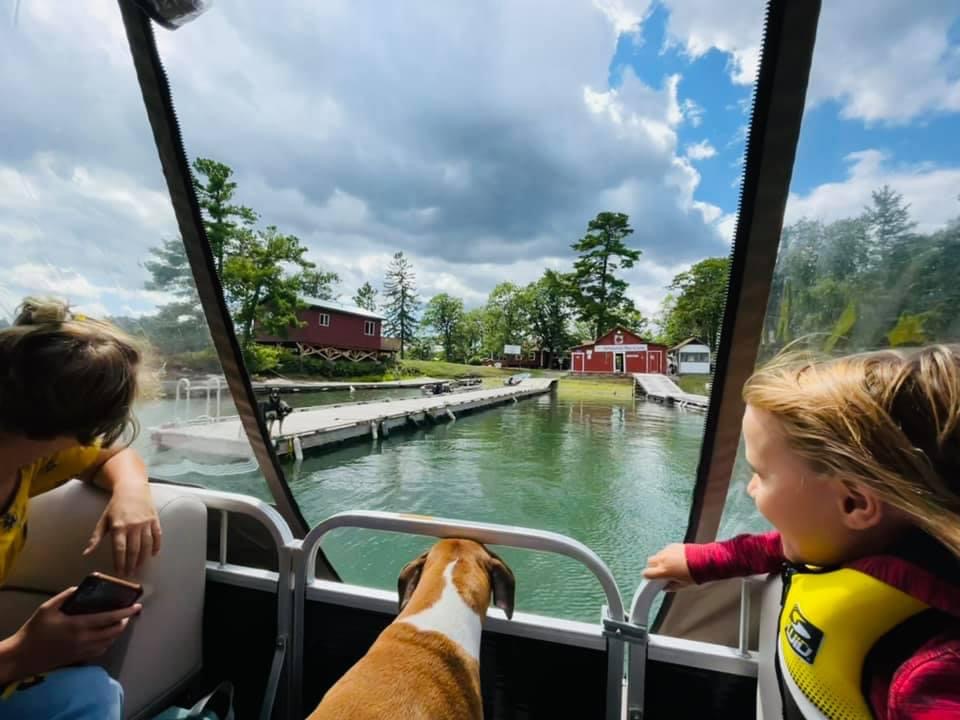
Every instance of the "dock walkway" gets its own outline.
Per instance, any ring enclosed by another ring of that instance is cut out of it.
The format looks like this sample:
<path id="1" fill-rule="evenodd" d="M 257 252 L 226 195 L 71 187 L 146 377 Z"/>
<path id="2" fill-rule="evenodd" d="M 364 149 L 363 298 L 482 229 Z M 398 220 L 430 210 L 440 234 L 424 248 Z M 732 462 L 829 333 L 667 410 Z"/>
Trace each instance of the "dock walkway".
<path id="1" fill-rule="evenodd" d="M 385 437 L 393 430 L 406 426 L 419 426 L 426 422 L 452 420 L 459 414 L 549 392 L 557 381 L 549 378 L 525 379 L 517 385 L 472 390 L 418 398 L 348 403 L 296 409 L 284 420 L 282 434 L 277 423 L 273 424 L 272 437 L 279 454 L 295 453 L 364 436 Z M 176 448 L 188 452 L 220 458 L 247 458 L 251 452 L 238 416 L 208 422 L 171 424 L 152 428 L 151 438 L 160 448 Z"/>
<path id="2" fill-rule="evenodd" d="M 709 397 L 687 393 L 669 378 L 663 374 L 640 373 L 634 373 L 633 377 L 637 394 L 658 402 L 702 410 L 706 410 L 709 405 Z"/>
<path id="3" fill-rule="evenodd" d="M 272 388 L 278 388 L 282 394 L 290 393 L 362 390 L 414 389 L 442 381 L 432 377 L 419 377 L 393 381 L 377 381 L 365 382 L 290 380 L 283 378 L 251 382 L 255 393 L 267 393 Z M 179 394 L 192 397 L 215 393 L 218 386 L 225 392 L 227 387 L 225 379 L 222 375 L 210 375 L 191 378 L 182 378 L 178 380 L 165 380 L 161 382 L 162 393 L 169 398 Z"/>
<path id="4" fill-rule="evenodd" d="M 266 393 L 273 388 L 277 388 L 283 393 L 330 391 L 393 389 L 415 389 L 442 381 L 435 378 L 425 377 L 391 381 L 358 382 L 336 381 L 295 381 L 284 379 L 278 379 L 252 383 L 254 391 L 258 393 Z"/>

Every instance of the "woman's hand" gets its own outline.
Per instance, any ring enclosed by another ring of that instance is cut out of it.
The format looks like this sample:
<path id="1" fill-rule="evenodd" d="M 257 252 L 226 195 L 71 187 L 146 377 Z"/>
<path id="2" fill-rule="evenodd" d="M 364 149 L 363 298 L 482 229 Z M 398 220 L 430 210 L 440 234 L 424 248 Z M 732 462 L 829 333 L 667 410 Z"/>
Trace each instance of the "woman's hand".
<path id="1" fill-rule="evenodd" d="M 670 591 L 680 589 L 694 584 L 694 580 L 690 574 L 685 555 L 684 544 L 680 543 L 674 543 L 667 546 L 657 553 L 649 557 L 647 566 L 643 573 L 643 577 L 650 580 L 664 580 L 668 581 L 665 589 Z"/>
<path id="2" fill-rule="evenodd" d="M 77 588 L 71 587 L 43 603 L 23 626 L 10 638 L 0 643 L 0 653 L 5 656 L 3 665 L 10 668 L 0 680 L 10 682 L 81 662 L 88 662 L 102 655 L 125 630 L 131 617 L 138 614 L 143 607 L 139 604 L 116 611 L 74 616 L 64 614 L 60 608 Z"/>
<path id="3" fill-rule="evenodd" d="M 105 535 L 109 533 L 113 545 L 114 565 L 117 573 L 123 576 L 131 574 L 138 569 L 149 556 L 157 554 L 160 550 L 162 533 L 148 483 L 134 479 L 129 482 L 118 481 L 113 487 L 112 496 L 97 524 L 83 555 L 89 555 L 97 547 Z"/>
<path id="4" fill-rule="evenodd" d="M 120 575 L 133 574 L 150 555 L 155 555 L 160 551 L 162 533 L 150 490 L 146 467 L 141 457 L 132 448 L 103 449 L 98 467 L 87 479 L 111 493 L 111 499 L 96 526 L 83 554 L 88 555 L 93 552 L 105 535 L 109 534 L 112 540 L 115 570 Z"/>

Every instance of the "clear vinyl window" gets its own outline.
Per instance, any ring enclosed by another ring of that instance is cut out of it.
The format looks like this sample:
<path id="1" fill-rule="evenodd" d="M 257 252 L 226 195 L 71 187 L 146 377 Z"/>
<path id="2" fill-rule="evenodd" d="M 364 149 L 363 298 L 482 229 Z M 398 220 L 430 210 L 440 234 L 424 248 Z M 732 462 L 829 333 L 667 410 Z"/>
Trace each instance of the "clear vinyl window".
<path id="1" fill-rule="evenodd" d="M 114 2 L 52 6 L 24 1 L 0 18 L 0 90 L 5 98 L 0 114 L 5 139 L 0 145 L 0 245 L 5 255 L 0 275 L 0 326 L 9 323 L 24 296 L 54 296 L 69 303 L 78 314 L 109 320 L 148 348 L 144 395 L 133 408 L 141 429 L 132 446 L 145 458 L 151 478 L 211 486 L 271 499 L 242 429 L 232 433 L 220 452 L 196 447 L 196 438 L 183 429 L 205 425 L 213 428 L 236 412 L 212 343 L 183 247 L 143 105 L 118 8 Z"/>
<path id="2" fill-rule="evenodd" d="M 684 534 L 703 431 L 703 413 L 639 397 L 635 376 L 665 373 L 665 350 L 695 336 L 716 347 L 763 14 L 755 7 L 738 19 L 732 46 L 709 29 L 727 16 L 692 15 L 670 2 L 640 9 L 582 0 L 538 6 L 503 1 L 479 11 L 460 4 L 306 3 L 282 0 L 268 6 L 221 3 L 175 32 L 157 32 L 225 298 L 255 389 L 281 384 L 283 402 L 296 409 L 375 403 L 384 408 L 426 397 L 413 383 L 426 376 L 454 383 L 476 376 L 487 393 L 520 372 L 558 381 L 558 391 L 435 423 L 411 423 L 402 431 L 296 455 L 294 437 L 304 413 L 270 425 L 292 493 L 310 523 L 352 508 L 395 510 L 556 530 L 587 543 L 611 566 L 626 597 L 636 588 L 647 555 Z M 10 307 L 23 292 L 59 291 L 90 311 L 124 320 L 156 350 L 168 395 L 141 409 L 141 447 L 155 476 L 265 496 L 214 356 L 183 255 L 114 5 L 48 14 L 41 3 L 27 2 L 15 22 L 4 26 L 3 117 L 15 141 L 0 144 L 4 244 L 13 248 L 1 298 Z M 515 553 L 520 608 L 595 622 L 595 584 L 587 573 L 548 556 Z M 324 548 L 344 579 L 390 588 L 413 548 L 387 539 L 346 532 Z M 673 392 L 709 398 L 708 368 L 672 377 Z M 383 317 L 382 334 L 366 332 L 373 316 Z M 317 307 L 327 310 L 329 331 L 311 314 Z M 615 328 L 629 349 L 616 352 Z"/>
<path id="3" fill-rule="evenodd" d="M 789 344 L 798 342 L 817 351 L 836 354 L 960 341 L 960 293 L 955 278 L 960 268 L 960 150 L 952 139 L 960 126 L 958 111 L 937 88 L 957 81 L 946 58 L 958 48 L 955 32 L 958 10 L 908 12 L 904 6 L 861 36 L 843 35 L 870 10 L 826 3 L 821 16 L 808 97 L 757 363 L 764 363 Z M 721 537 L 768 527 L 744 491 L 751 475 L 740 448 L 721 528 Z M 945 53 L 912 53 L 908 63 L 893 49 L 901 38 L 922 36 Z M 842 78 L 831 69 L 842 65 L 849 69 Z"/>

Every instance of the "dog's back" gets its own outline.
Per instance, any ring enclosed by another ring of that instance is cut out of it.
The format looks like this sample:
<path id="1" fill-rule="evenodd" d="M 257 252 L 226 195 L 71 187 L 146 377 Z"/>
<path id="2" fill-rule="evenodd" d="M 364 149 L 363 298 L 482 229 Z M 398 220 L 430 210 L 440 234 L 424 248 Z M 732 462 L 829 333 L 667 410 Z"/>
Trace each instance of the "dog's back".
<path id="1" fill-rule="evenodd" d="M 479 663 L 468 656 L 457 644 L 438 632 L 424 632 L 409 624 L 396 622 L 386 628 L 366 655 L 343 676 L 324 698 L 309 720 L 381 720 L 385 718 L 401 718 L 412 720 L 457 720 L 482 719 L 483 713 L 480 692 Z"/>

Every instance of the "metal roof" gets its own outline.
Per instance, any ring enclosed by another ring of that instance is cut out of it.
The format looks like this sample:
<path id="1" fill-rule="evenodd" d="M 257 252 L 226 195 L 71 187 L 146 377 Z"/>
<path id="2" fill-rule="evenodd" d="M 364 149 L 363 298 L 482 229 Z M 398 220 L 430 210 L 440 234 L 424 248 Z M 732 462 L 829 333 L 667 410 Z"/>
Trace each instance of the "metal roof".
<path id="1" fill-rule="evenodd" d="M 639 333 L 623 325 L 616 325 L 599 337 L 592 340 L 586 340 L 575 346 L 569 349 L 569 351 L 574 351 L 591 347 L 596 345 L 600 339 L 617 331 L 626 332 L 636 337 L 643 343 L 650 345 L 657 345 L 662 347 L 661 344 L 646 339 Z"/>
<path id="2" fill-rule="evenodd" d="M 710 350 L 709 346 L 698 338 L 696 337 L 690 337 L 673 346 L 668 349 L 671 350 L 675 350 L 680 349 L 688 345 L 693 344 L 698 344 L 703 346 Z"/>
<path id="3" fill-rule="evenodd" d="M 303 302 L 313 308 L 318 308 L 331 310 L 343 313 L 383 320 L 384 316 L 379 313 L 360 308 L 354 305 L 339 303 L 335 301 L 309 297 L 302 297 Z"/>

